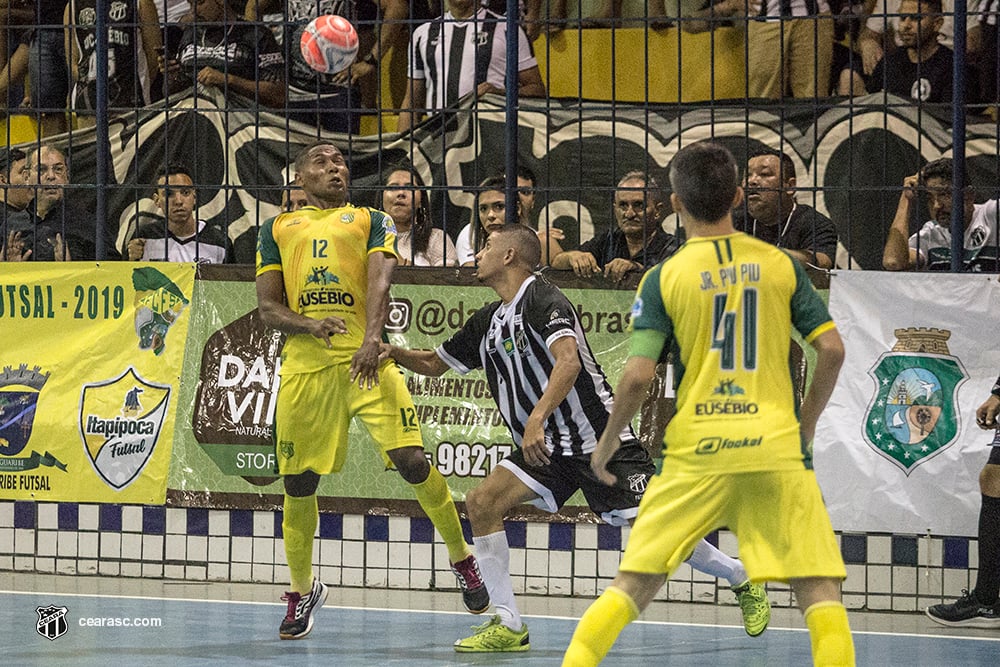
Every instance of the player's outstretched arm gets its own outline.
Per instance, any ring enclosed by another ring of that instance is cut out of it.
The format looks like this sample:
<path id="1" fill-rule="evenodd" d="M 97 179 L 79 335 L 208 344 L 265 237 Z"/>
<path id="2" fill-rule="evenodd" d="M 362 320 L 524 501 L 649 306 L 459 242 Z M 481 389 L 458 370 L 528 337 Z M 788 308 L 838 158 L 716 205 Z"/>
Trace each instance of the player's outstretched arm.
<path id="1" fill-rule="evenodd" d="M 641 356 L 630 356 L 618 385 L 615 390 L 614 404 L 605 429 L 598 442 L 591 458 L 591 466 L 597 477 L 607 484 L 614 484 L 616 477 L 605 469 L 608 462 L 620 445 L 619 435 L 631 421 L 645 399 L 650 384 L 655 375 L 656 359 Z"/>
<path id="2" fill-rule="evenodd" d="M 521 446 L 527 464 L 538 466 L 550 463 L 549 453 L 545 440 L 545 424 L 550 415 L 560 406 L 569 394 L 579 376 L 582 366 L 579 354 L 577 339 L 572 336 L 564 336 L 555 340 L 549 348 L 554 360 L 554 364 L 546 388 L 526 420 Z"/>
<path id="3" fill-rule="evenodd" d="M 387 357 L 396 361 L 398 365 L 420 375 L 436 377 L 442 375 L 450 368 L 437 354 L 434 350 L 423 349 L 413 350 L 386 344 L 382 344 L 380 358 Z"/>
<path id="4" fill-rule="evenodd" d="M 800 413 L 801 431 L 805 442 L 810 442 L 814 436 L 817 422 L 834 389 L 845 354 L 842 340 L 836 329 L 830 329 L 811 342 L 817 353 L 816 363 L 812 381 L 803 400 Z"/>
<path id="5" fill-rule="evenodd" d="M 368 281 L 366 300 L 366 323 L 362 344 L 352 357 L 348 375 L 352 382 L 357 381 L 360 388 L 370 389 L 378 384 L 379 351 L 382 333 L 388 316 L 389 295 L 392 273 L 397 263 L 396 256 L 381 252 L 375 252 L 368 255 L 367 277 Z"/>

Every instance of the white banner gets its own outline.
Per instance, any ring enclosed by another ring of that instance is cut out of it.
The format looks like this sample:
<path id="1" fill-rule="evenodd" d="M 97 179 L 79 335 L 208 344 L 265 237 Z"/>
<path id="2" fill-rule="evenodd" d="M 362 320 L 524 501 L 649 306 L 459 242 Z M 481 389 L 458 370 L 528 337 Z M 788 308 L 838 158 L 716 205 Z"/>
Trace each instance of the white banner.
<path id="1" fill-rule="evenodd" d="M 885 272 L 837 272 L 831 282 L 830 310 L 846 345 L 846 358 L 833 396 L 819 423 L 814 446 L 815 468 L 836 531 L 911 533 L 976 537 L 980 502 L 978 475 L 988 456 L 993 433 L 977 428 L 974 410 L 986 399 L 1000 369 L 1000 276 L 979 274 L 896 274 Z"/>

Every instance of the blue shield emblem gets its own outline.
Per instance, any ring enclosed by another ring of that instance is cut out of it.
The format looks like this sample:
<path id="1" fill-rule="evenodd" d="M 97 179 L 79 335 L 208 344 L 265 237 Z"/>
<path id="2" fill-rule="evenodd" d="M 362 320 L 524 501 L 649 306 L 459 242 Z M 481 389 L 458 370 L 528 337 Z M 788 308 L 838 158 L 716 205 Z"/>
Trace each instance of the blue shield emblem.
<path id="1" fill-rule="evenodd" d="M 6 366 L 0 374 L 0 456 L 15 456 L 24 449 L 30 439 L 39 393 L 50 375 L 40 373 L 40 368 L 36 367 L 29 372 L 26 364 L 21 364 L 17 370 Z"/>

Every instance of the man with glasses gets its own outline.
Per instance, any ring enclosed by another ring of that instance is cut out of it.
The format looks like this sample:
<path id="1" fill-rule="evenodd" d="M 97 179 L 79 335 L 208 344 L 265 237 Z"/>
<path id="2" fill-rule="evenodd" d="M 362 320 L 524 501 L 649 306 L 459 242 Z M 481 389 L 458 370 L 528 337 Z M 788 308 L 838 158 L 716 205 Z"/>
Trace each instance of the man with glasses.
<path id="1" fill-rule="evenodd" d="M 108 235 L 103 225 L 79 203 L 77 196 L 66 197 L 70 169 L 65 154 L 53 144 L 42 144 L 28 153 L 26 165 L 28 179 L 27 184 L 33 191 L 34 203 L 32 222 L 34 249 L 31 259 L 38 261 L 95 260 L 97 233 Z M 104 244 L 110 256 L 105 259 L 119 259 L 109 238 Z"/>
<path id="2" fill-rule="evenodd" d="M 647 270 L 675 252 L 680 244 L 679 239 L 663 230 L 662 225 L 665 204 L 662 192 L 654 179 L 643 171 L 629 171 L 619 182 L 614 197 L 614 212 L 616 227 L 583 243 L 578 250 L 565 251 L 555 256 L 551 263 L 552 268 L 565 270 L 572 269 L 578 276 L 590 278 L 600 274 L 617 283 L 630 272 Z"/>

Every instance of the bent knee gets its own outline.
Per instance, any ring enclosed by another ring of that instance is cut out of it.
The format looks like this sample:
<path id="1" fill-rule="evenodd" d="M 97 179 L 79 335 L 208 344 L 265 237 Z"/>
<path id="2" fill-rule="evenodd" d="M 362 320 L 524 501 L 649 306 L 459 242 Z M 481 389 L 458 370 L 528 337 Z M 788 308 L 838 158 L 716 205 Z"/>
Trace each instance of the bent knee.
<path id="1" fill-rule="evenodd" d="M 986 464 L 982 470 L 979 477 L 981 494 L 996 498 L 1000 498 L 1000 465 L 994 464 Z"/>
<path id="2" fill-rule="evenodd" d="M 495 518 L 500 511 L 499 504 L 500 499 L 493 496 L 488 490 L 481 487 L 477 487 L 468 492 L 465 501 L 466 509 L 472 522 L 477 523 L 485 519 Z"/>

